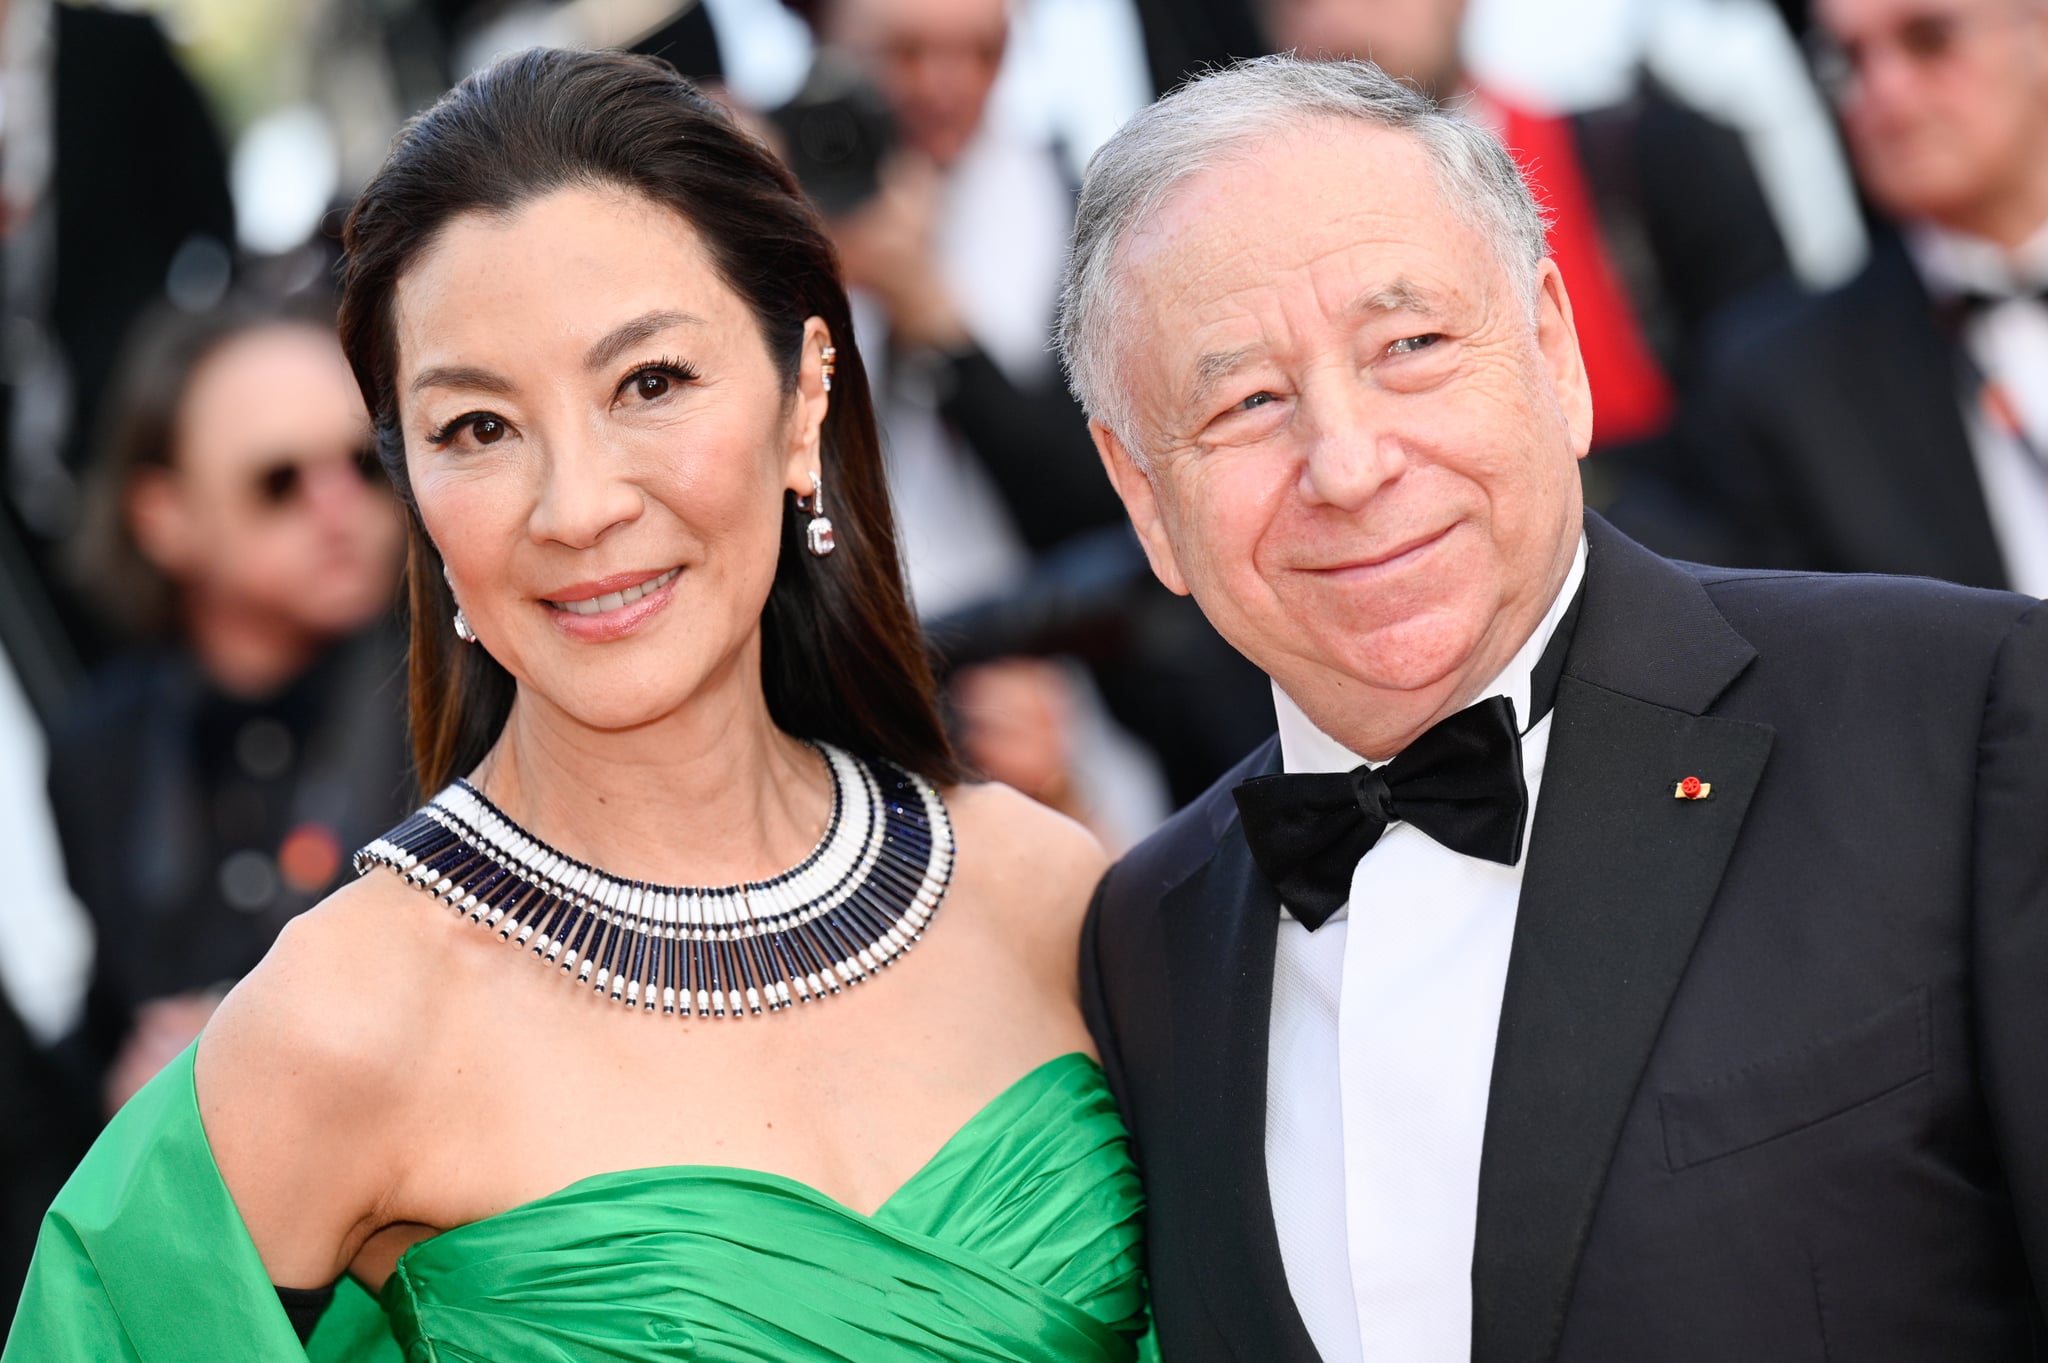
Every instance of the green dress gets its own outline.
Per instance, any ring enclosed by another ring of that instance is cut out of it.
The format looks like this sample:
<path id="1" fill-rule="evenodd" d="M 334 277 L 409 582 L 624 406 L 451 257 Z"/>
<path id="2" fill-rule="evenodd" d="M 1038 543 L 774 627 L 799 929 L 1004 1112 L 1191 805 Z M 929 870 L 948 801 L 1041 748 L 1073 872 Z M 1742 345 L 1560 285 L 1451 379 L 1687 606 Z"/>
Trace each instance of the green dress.
<path id="1" fill-rule="evenodd" d="M 490 1218 L 449 1230 L 406 1251 L 378 1299 L 346 1280 L 303 1355 L 324 1363 L 577 1363 L 595 1360 L 1000 1360 L 1024 1363 L 1124 1363 L 1150 1353 L 1141 1266 L 1140 1193 L 1121 1124 L 1098 1066 L 1073 1053 L 1035 1068 L 985 1107 L 873 1215 L 863 1215 L 798 1182 L 772 1174 L 715 1166 L 678 1166 L 600 1174 Z M 199 1122 L 190 1050 L 125 1106 L 47 1214 L 3 1363 L 170 1363 L 299 1358 L 303 1353 L 216 1168 Z"/>

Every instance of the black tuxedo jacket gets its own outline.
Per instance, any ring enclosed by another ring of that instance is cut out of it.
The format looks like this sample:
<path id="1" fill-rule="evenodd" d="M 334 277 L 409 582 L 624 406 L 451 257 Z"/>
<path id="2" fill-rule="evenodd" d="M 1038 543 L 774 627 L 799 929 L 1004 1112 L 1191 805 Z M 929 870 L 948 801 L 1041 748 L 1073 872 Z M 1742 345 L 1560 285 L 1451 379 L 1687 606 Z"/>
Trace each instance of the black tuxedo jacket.
<path id="1" fill-rule="evenodd" d="M 1738 1363 L 2041 1359 L 2048 1280 L 2048 605 L 1918 580 L 1746 572 L 1674 565 L 1589 516 L 1586 592 L 1561 681 L 1513 941 L 1483 1146 L 1473 1270 L 1474 1363 Z M 1278 901 L 1251 861 L 1229 791 L 1234 779 L 1278 767 L 1272 742 L 1108 872 L 1083 936 L 1083 996 L 1148 1189 L 1148 1265 L 1164 1358 L 1303 1363 L 1316 1357 L 1286 1285 L 1267 1188 L 1262 1119 Z M 1691 774 L 1713 784 L 1708 800 L 1675 800 L 1673 784 Z"/>
<path id="2" fill-rule="evenodd" d="M 1728 560 L 1761 567 L 1923 575 L 1981 587 L 2009 587 L 1961 412 L 1955 353 L 1910 258 L 1896 237 L 1885 235 L 1862 273 L 1834 292 L 1798 301 L 1761 303 L 1716 337 L 1688 427 L 1696 440 L 1685 470 L 1726 528 Z"/>

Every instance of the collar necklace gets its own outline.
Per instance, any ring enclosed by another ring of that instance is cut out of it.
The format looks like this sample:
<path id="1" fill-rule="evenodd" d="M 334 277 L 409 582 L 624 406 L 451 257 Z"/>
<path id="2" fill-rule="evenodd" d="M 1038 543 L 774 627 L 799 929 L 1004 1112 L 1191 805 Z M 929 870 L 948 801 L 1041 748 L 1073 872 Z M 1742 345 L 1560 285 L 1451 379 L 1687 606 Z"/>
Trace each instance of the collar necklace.
<path id="1" fill-rule="evenodd" d="M 769 879 L 719 888 L 674 887 L 622 880 L 559 852 L 521 829 L 467 781 L 457 780 L 399 826 L 357 852 L 353 865 L 358 876 L 381 864 L 471 919 L 627 1007 L 683 1016 L 742 1017 L 836 994 L 885 967 L 916 942 L 947 891 L 954 858 L 954 835 L 943 800 L 930 782 L 891 763 L 866 761 L 830 744 L 815 743 L 833 777 L 833 807 L 824 837 L 800 864 Z"/>

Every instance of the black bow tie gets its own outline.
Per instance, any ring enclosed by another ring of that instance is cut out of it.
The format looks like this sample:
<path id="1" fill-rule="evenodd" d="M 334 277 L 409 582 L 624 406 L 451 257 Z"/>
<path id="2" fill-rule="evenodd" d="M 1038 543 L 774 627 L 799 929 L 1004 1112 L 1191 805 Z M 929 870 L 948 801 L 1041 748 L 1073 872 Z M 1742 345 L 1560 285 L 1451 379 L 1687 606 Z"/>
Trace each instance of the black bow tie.
<path id="1" fill-rule="evenodd" d="M 1379 770 L 1361 766 L 1348 773 L 1281 774 L 1248 779 L 1233 790 L 1253 859 L 1297 918 L 1313 932 L 1348 901 L 1355 866 L 1394 820 L 1410 822 L 1443 846 L 1511 867 L 1520 859 L 1528 801 L 1513 703 L 1498 694 L 1440 721 Z M 1552 710 L 1585 597 L 1583 579 L 1530 675 L 1531 727 Z"/>
<path id="2" fill-rule="evenodd" d="M 1512 867 L 1520 858 L 1528 800 L 1513 702 L 1495 695 L 1439 721 L 1380 769 L 1362 765 L 1349 772 L 1268 775 L 1241 782 L 1233 791 L 1252 856 L 1296 918 L 1313 932 L 1348 901 L 1354 868 L 1393 822 L 1407 822 L 1452 850 Z"/>

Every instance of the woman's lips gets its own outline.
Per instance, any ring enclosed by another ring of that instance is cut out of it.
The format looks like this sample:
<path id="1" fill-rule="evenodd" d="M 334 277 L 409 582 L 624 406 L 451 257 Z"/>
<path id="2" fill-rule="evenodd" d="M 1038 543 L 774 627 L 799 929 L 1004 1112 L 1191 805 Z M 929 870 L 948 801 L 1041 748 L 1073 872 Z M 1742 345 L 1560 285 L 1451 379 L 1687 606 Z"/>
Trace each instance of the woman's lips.
<path id="1" fill-rule="evenodd" d="M 643 577 L 637 582 L 623 583 L 616 579 L 610 579 L 569 590 L 582 594 L 571 599 L 566 592 L 561 596 L 547 599 L 548 604 L 581 617 L 593 617 L 631 604 L 668 585 L 681 571 L 679 566 L 657 574 Z"/>
<path id="2" fill-rule="evenodd" d="M 587 643 L 627 636 L 664 607 L 674 595 L 674 586 L 682 571 L 680 566 L 656 573 L 631 575 L 585 584 L 562 594 L 569 599 L 543 599 L 542 604 L 555 626 L 570 637 Z"/>

